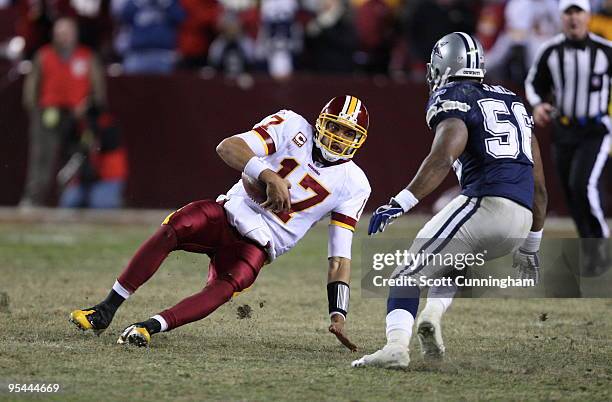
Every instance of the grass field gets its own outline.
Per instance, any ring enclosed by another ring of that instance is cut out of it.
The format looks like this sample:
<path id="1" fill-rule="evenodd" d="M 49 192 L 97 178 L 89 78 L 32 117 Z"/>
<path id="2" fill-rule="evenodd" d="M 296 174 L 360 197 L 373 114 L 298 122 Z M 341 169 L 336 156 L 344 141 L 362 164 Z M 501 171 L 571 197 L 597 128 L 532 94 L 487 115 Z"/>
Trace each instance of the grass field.
<path id="1" fill-rule="evenodd" d="M 109 329 L 101 337 L 80 333 L 67 322 L 71 309 L 93 305 L 103 297 L 138 245 L 156 228 L 154 224 L 44 224 L 0 223 L 0 291 L 9 297 L 0 299 L 0 399 L 19 400 L 25 396 L 7 393 L 8 383 L 59 383 L 62 392 L 44 397 L 56 400 L 270 400 L 467 400 L 555 400 L 612 401 L 612 299 L 456 300 L 444 322 L 447 359 L 437 366 L 426 365 L 419 355 L 417 343 L 411 345 L 412 366 L 406 371 L 349 368 L 351 360 L 384 345 L 385 300 L 361 298 L 359 261 L 355 257 L 349 332 L 361 350 L 352 355 L 327 332 L 326 267 L 326 227 L 318 225 L 294 250 L 263 270 L 255 286 L 203 321 L 154 337 L 150 349 L 127 348 L 114 344 L 120 330 L 127 324 L 146 318 L 202 288 L 207 273 L 207 256 L 174 252 L 152 279 L 124 305 Z M 416 222 L 405 219 L 392 229 L 406 231 L 406 236 L 416 233 Z M 251 318 L 238 319 L 237 308 L 250 305 Z M 363 224 L 357 242 L 363 237 Z M 539 319 L 546 312 L 548 320 Z"/>

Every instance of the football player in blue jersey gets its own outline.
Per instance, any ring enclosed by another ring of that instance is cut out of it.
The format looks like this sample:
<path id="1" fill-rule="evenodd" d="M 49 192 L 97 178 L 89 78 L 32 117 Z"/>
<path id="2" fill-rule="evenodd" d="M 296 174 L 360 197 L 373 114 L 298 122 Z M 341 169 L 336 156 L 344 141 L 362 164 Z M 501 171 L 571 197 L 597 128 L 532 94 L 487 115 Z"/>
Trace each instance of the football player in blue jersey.
<path id="1" fill-rule="evenodd" d="M 427 79 L 431 92 L 426 111 L 426 120 L 434 135 L 430 152 L 424 160 L 412 181 L 386 204 L 376 210 L 370 221 L 369 235 L 381 232 L 397 218 L 408 211 L 439 186 L 452 167 L 458 176 L 462 190 L 458 196 L 428 222 L 419 232 L 409 251 L 413 255 L 453 255 L 486 252 L 486 259 L 497 258 L 514 252 L 514 266 L 518 268 L 520 277 L 537 280 L 539 264 L 538 252 L 543 228 L 547 199 L 542 163 L 537 140 L 532 134 L 533 120 L 519 97 L 504 87 L 484 84 L 484 54 L 482 46 L 474 37 L 462 32 L 454 32 L 443 37 L 435 44 L 427 70 Z M 387 343 L 384 348 L 353 362 L 352 366 L 407 367 L 410 361 L 408 347 L 419 304 L 420 285 L 430 279 L 450 277 L 458 272 L 455 267 L 438 259 L 413 258 L 409 264 L 400 266 L 393 272 L 391 279 L 415 278 L 413 282 L 401 282 L 404 286 L 391 286 L 387 304 L 386 331 Z M 453 281 L 446 281 L 447 286 L 430 286 L 427 302 L 417 321 L 417 331 L 422 353 L 427 358 L 441 358 L 445 352 L 440 325 L 442 316 L 451 303 L 457 289 Z"/>

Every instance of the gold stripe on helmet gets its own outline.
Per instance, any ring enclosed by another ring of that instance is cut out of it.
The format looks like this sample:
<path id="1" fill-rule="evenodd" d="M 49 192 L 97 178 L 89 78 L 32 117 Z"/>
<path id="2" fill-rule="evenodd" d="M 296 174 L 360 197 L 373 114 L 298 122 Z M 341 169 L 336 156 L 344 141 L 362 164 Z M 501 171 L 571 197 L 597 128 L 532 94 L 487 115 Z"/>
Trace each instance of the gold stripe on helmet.
<path id="1" fill-rule="evenodd" d="M 347 113 L 348 116 L 352 116 L 355 113 L 358 102 L 357 98 L 351 96 L 351 101 L 350 99 L 349 107 Z"/>

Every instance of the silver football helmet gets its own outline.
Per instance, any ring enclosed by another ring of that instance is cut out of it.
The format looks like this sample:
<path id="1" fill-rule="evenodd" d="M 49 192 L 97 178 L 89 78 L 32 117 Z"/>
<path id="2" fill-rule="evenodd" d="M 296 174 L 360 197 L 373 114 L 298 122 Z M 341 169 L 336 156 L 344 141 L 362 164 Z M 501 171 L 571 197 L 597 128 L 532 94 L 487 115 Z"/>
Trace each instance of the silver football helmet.
<path id="1" fill-rule="evenodd" d="M 481 43 L 472 36 L 462 32 L 453 32 L 438 40 L 432 51 L 430 61 L 427 65 L 427 82 L 432 92 L 444 85 L 452 79 L 458 77 L 479 79 L 482 82 L 486 71 L 484 67 L 484 51 Z"/>

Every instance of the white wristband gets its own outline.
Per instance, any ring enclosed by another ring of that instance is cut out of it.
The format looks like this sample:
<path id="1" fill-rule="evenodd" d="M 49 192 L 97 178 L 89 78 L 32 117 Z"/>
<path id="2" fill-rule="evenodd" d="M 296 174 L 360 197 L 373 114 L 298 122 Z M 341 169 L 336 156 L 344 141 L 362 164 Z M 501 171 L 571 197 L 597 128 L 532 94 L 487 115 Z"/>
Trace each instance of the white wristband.
<path id="1" fill-rule="evenodd" d="M 543 229 L 536 232 L 530 231 L 527 237 L 520 248 L 524 251 L 531 252 L 535 252 L 539 251 L 541 241 L 543 233 Z"/>
<path id="2" fill-rule="evenodd" d="M 243 170 L 245 174 L 253 178 L 258 180 L 261 172 L 267 169 L 271 169 L 271 167 L 257 156 L 254 156 L 248 161 Z"/>
<path id="3" fill-rule="evenodd" d="M 418 204 L 419 200 L 407 189 L 403 189 L 395 197 L 391 198 L 400 205 L 404 211 L 404 213 L 408 211 Z"/>

